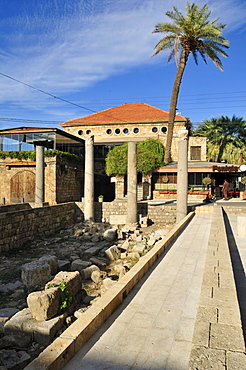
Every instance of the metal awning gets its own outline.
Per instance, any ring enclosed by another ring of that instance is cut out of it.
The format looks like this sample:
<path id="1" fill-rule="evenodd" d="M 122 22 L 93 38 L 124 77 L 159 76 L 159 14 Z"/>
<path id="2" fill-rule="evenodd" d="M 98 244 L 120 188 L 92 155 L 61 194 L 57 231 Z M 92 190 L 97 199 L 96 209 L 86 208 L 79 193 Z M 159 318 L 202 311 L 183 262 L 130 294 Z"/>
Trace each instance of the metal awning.
<path id="1" fill-rule="evenodd" d="M 22 127 L 7 129 L 3 130 L 0 130 L 0 150 L 2 151 L 19 150 L 17 151 L 28 150 L 29 145 L 38 146 L 42 146 L 47 149 L 50 149 L 82 155 L 84 154 L 85 141 L 84 140 L 59 129 L 55 128 Z"/>

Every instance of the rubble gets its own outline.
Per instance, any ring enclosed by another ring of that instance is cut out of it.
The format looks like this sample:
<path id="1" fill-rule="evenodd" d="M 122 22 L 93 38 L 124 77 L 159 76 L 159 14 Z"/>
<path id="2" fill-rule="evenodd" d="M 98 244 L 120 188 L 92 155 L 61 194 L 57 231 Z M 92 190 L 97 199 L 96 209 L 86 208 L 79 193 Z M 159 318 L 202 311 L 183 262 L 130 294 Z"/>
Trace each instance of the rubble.
<path id="1" fill-rule="evenodd" d="M 80 222 L 73 227 L 62 231 L 53 238 L 42 238 L 32 243 L 25 251 L 24 247 L 19 253 L 18 258 L 7 255 L 0 256 L 0 291 L 3 297 L 0 301 L 0 368 L 4 366 L 8 369 L 22 369 L 30 362 L 65 329 L 80 316 L 124 275 L 136 262 L 139 258 L 150 250 L 155 243 L 166 235 L 167 229 L 157 231 L 150 228 L 144 228 L 144 231 L 135 226 L 129 225 L 122 226 Z M 66 293 L 59 288 L 62 283 Z M 61 309 L 63 302 L 66 307 Z M 18 345 L 23 343 L 23 349 Z M 2 273 L 8 269 L 8 273 Z M 71 302 L 68 297 L 72 297 Z"/>

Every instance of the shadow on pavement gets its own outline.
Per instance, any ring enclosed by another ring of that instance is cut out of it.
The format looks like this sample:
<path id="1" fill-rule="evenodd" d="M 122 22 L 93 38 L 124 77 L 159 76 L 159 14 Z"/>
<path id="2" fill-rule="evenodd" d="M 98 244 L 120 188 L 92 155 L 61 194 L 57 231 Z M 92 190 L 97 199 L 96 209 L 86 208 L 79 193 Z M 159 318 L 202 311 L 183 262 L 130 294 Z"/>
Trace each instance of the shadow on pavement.
<path id="1" fill-rule="evenodd" d="M 246 279 L 244 267 L 242 262 L 235 238 L 227 214 L 223 211 L 228 242 L 231 260 L 234 276 L 235 283 L 237 292 L 239 306 L 241 317 L 244 340 L 246 343 Z"/>

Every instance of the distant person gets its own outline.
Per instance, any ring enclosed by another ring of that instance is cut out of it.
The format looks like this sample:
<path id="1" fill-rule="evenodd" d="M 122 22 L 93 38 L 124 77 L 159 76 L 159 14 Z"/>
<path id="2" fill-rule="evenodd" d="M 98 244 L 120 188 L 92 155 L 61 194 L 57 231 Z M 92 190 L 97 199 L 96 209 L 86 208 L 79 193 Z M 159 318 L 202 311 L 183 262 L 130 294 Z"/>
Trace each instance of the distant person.
<path id="1" fill-rule="evenodd" d="M 211 191 L 212 199 L 215 199 L 215 193 L 216 181 L 213 177 L 211 180 Z"/>
<path id="2" fill-rule="evenodd" d="M 229 185 L 228 181 L 225 179 L 222 187 L 222 191 L 224 198 L 222 199 L 227 200 L 228 200 L 228 197 Z"/>

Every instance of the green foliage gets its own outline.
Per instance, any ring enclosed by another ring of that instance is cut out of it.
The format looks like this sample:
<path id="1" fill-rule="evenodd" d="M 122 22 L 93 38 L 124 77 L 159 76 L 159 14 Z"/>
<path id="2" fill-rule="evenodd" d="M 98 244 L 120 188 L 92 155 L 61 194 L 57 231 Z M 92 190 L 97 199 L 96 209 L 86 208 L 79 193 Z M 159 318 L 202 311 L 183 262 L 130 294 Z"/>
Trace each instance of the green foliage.
<path id="1" fill-rule="evenodd" d="M 50 151 L 44 151 L 44 156 L 47 157 L 53 157 L 55 156 L 61 160 L 65 159 L 69 159 L 72 162 L 81 162 L 83 159 L 83 157 L 79 156 L 76 155 L 71 153 L 58 151 L 57 150 L 54 150 Z"/>
<path id="2" fill-rule="evenodd" d="M 36 159 L 36 152 L 34 151 L 8 151 L 6 152 L 0 152 L 0 158 L 3 159 L 8 158 L 22 160 L 26 160 L 30 159 L 31 161 L 35 161 Z"/>
<path id="3" fill-rule="evenodd" d="M 234 164 L 238 164 L 239 162 L 240 155 L 246 156 L 246 121 L 241 117 L 236 117 L 234 114 L 231 119 L 227 116 L 222 116 L 208 120 L 204 120 L 202 124 L 198 125 L 198 128 L 193 132 L 194 136 L 200 136 L 208 138 L 207 145 L 207 158 L 209 161 L 220 162 L 221 160 L 225 160 L 229 163 Z"/>
<path id="4" fill-rule="evenodd" d="M 150 139 L 150 138 L 146 140 L 138 143 L 137 146 L 137 169 L 139 173 L 145 174 L 149 172 L 149 171 L 153 169 L 164 165 L 163 161 L 165 152 L 165 150 L 161 142 L 158 140 Z"/>
<path id="5" fill-rule="evenodd" d="M 62 301 L 60 305 L 60 309 L 62 310 L 67 308 L 68 307 L 69 307 L 73 300 L 73 299 L 72 295 L 69 295 L 69 293 L 67 289 L 67 284 L 66 286 L 65 282 L 61 282 L 58 284 L 49 284 L 47 285 L 47 289 L 54 287 L 59 287 L 60 289 L 63 293 L 63 297 Z"/>
<path id="6" fill-rule="evenodd" d="M 164 14 L 174 22 L 170 23 L 158 23 L 155 28 L 154 33 L 162 33 L 167 34 L 156 44 L 154 56 L 164 50 L 168 50 L 170 53 L 168 63 L 173 57 L 178 65 L 180 55 L 184 50 L 188 55 L 191 53 L 196 64 L 198 64 L 198 55 L 200 55 L 206 64 L 206 57 L 212 60 L 219 69 L 223 70 L 221 61 L 218 55 L 219 54 L 224 57 L 228 56 L 225 51 L 229 46 L 229 42 L 221 35 L 226 25 L 217 22 L 219 18 L 212 20 L 210 19 L 211 12 L 208 5 L 206 4 L 201 7 L 198 4 L 186 2 L 186 14 L 182 14 L 174 5 L 172 11 L 168 11 Z"/>
<path id="7" fill-rule="evenodd" d="M 241 183 L 245 185 L 246 185 L 246 176 L 244 176 L 243 178 L 242 176 Z"/>
<path id="8" fill-rule="evenodd" d="M 106 167 L 105 171 L 108 176 L 115 175 L 123 175 L 127 173 L 127 161 L 128 145 L 129 144 L 125 143 L 124 144 L 120 146 L 116 146 L 111 150 L 108 153 L 106 159 Z"/>
<path id="9" fill-rule="evenodd" d="M 202 179 L 202 183 L 207 186 L 208 185 L 210 185 L 212 181 L 211 178 L 207 177 L 206 177 Z"/>
<path id="10" fill-rule="evenodd" d="M 165 149 L 160 141 L 148 138 L 150 139 L 137 143 L 137 171 L 143 174 L 147 173 L 151 170 L 158 167 L 163 166 L 163 161 Z M 127 161 L 128 147 L 128 143 L 124 143 L 123 145 L 114 147 L 108 154 L 106 160 L 106 173 L 108 176 L 115 175 L 125 175 L 127 172 Z"/>
<path id="11" fill-rule="evenodd" d="M 4 152 L 0 152 L 0 159 L 4 159 L 8 158 L 22 160 L 27 160 L 36 161 L 36 151 L 6 151 Z M 48 151 L 44 151 L 44 156 L 47 157 L 55 157 L 55 156 L 61 160 L 67 159 L 73 162 L 80 162 L 84 159 L 83 158 L 74 154 L 69 153 L 65 152 L 61 152 L 56 150 L 52 150 Z"/>

